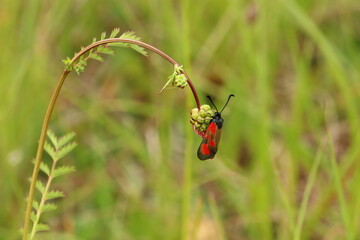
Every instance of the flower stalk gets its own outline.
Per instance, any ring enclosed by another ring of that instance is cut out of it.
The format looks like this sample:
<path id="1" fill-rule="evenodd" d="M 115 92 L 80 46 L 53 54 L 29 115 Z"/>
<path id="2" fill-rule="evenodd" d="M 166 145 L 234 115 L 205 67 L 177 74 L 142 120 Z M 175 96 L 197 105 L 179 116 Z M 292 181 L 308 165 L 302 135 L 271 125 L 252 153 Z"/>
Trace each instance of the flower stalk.
<path id="1" fill-rule="evenodd" d="M 115 43 L 124 43 L 137 45 L 149 50 L 159 55 L 179 69 L 180 73 L 184 75 L 186 78 L 195 100 L 198 109 L 200 109 L 200 102 L 196 90 L 187 73 L 182 69 L 181 65 L 168 55 L 163 52 L 157 48 L 151 45 L 138 40 L 123 38 L 112 38 L 104 39 L 95 42 L 82 49 L 70 60 L 65 64 L 67 65 L 58 81 L 57 85 L 53 93 L 50 101 L 44 118 L 37 150 L 34 167 L 32 175 L 28 198 L 23 230 L 23 235 L 22 240 L 28 240 L 28 234 L 32 207 L 38 174 L 44 149 L 45 139 L 46 141 L 46 135 L 51 117 L 57 100 L 65 79 L 74 68 L 77 62 L 83 58 L 85 54 L 90 53 L 90 55 L 92 50 L 100 46 L 108 47 Z"/>

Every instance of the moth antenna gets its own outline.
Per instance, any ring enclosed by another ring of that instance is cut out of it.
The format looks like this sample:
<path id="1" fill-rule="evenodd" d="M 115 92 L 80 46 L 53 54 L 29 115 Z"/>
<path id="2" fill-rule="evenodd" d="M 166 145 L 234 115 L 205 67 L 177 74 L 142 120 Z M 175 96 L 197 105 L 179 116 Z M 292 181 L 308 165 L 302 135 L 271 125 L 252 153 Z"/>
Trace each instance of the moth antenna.
<path id="1" fill-rule="evenodd" d="M 219 112 L 216 106 L 210 96 L 207 96 L 207 97 L 211 102 L 212 104 L 215 108 L 217 112 Z"/>
<path id="2" fill-rule="evenodd" d="M 227 101 L 224 106 L 220 112 L 221 114 L 222 112 L 225 108 L 229 102 L 231 97 L 235 97 L 235 95 L 234 94 L 230 94 Z M 217 110 L 217 109 L 216 108 L 216 110 Z"/>

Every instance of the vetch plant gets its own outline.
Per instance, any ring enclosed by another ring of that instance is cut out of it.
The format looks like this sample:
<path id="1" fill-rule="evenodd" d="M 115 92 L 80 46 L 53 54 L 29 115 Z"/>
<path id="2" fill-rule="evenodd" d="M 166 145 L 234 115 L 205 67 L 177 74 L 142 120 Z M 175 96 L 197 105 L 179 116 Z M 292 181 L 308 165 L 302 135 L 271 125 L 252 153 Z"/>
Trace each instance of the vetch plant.
<path id="1" fill-rule="evenodd" d="M 202 136 L 211 145 L 212 143 L 209 135 L 219 137 L 220 131 L 216 133 L 213 132 L 212 124 L 215 124 L 218 130 L 220 130 L 219 120 L 223 121 L 219 112 L 212 109 L 207 105 L 201 106 L 196 90 L 189 77 L 182 66 L 169 56 L 157 48 L 149 44 L 143 42 L 132 32 L 126 32 L 117 37 L 120 31 L 117 27 L 111 33 L 107 39 L 105 33 L 101 34 L 100 40 L 93 39 L 91 44 L 83 48 L 71 58 L 64 59 L 65 67 L 51 98 L 44 118 L 32 174 L 23 229 L 23 240 L 33 239 L 37 231 L 48 230 L 48 226 L 44 223 L 40 223 L 40 217 L 42 212 L 55 209 L 55 204 L 45 202 L 54 198 L 63 197 L 63 193 L 50 190 L 50 186 L 53 179 L 59 175 L 74 171 L 74 167 L 64 167 L 56 168 L 56 163 L 77 145 L 69 142 L 75 134 L 68 134 L 61 138 L 56 138 L 54 134 L 48 131 L 48 127 L 55 104 L 66 77 L 73 71 L 79 74 L 85 71 L 88 61 L 92 59 L 103 62 L 104 60 L 103 55 L 114 55 L 113 47 L 121 47 L 130 48 L 147 57 L 147 50 L 158 54 L 174 66 L 174 71 L 170 76 L 160 93 L 169 86 L 184 88 L 189 85 L 195 100 L 197 108 L 191 111 L 191 122 L 194 126 L 194 130 Z M 42 156 L 44 148 L 53 159 L 53 166 L 50 168 L 42 162 Z M 45 186 L 37 180 L 39 169 L 49 177 Z M 42 196 L 40 201 L 34 201 L 35 188 L 39 190 Z M 212 151 L 208 158 L 213 158 L 217 151 Z M 47 132 L 50 139 L 51 143 L 46 143 L 46 136 Z M 31 232 L 29 233 L 30 219 L 33 223 Z M 199 157 L 202 161 L 205 159 Z"/>
<path id="2" fill-rule="evenodd" d="M 45 151 L 49 154 L 52 160 L 51 167 L 42 161 L 40 165 L 40 170 L 46 175 L 47 179 L 45 185 L 41 180 L 36 180 L 36 189 L 40 192 L 41 196 L 40 201 L 34 200 L 32 205 L 34 210 L 31 213 L 32 228 L 29 235 L 30 240 L 34 239 L 36 233 L 41 231 L 45 231 L 49 230 L 49 226 L 45 223 L 41 223 L 40 220 L 42 213 L 54 210 L 58 207 L 52 202 L 53 199 L 60 198 L 64 197 L 64 193 L 58 190 L 54 190 L 50 189 L 52 181 L 56 178 L 67 174 L 75 171 L 74 166 L 66 165 L 59 166 L 57 165 L 59 161 L 76 147 L 77 143 L 71 141 L 75 134 L 76 133 L 69 133 L 59 138 L 56 137 L 52 131 L 48 131 L 47 134 L 50 142 L 46 141 L 44 147 Z"/>

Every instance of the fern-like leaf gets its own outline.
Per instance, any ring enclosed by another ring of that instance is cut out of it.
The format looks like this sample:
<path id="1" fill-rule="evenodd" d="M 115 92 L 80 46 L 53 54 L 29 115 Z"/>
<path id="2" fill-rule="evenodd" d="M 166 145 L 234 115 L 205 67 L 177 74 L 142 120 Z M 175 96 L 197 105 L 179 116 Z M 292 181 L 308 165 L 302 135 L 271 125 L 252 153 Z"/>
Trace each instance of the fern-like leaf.
<path id="1" fill-rule="evenodd" d="M 98 52 L 103 54 L 114 55 L 114 51 L 107 47 L 101 47 L 103 48 L 98 48 Z"/>
<path id="2" fill-rule="evenodd" d="M 58 148 L 60 148 L 67 144 L 68 143 L 76 136 L 76 133 L 72 132 L 68 133 L 58 139 Z"/>
<path id="3" fill-rule="evenodd" d="M 32 211 L 30 217 L 31 221 L 34 222 L 36 221 L 36 215 L 34 211 Z"/>
<path id="4" fill-rule="evenodd" d="M 99 40 L 104 40 L 106 37 L 106 32 L 102 32 L 101 37 L 101 39 Z"/>
<path id="5" fill-rule="evenodd" d="M 115 46 L 131 48 L 136 51 L 145 56 L 147 56 L 146 50 L 142 47 L 135 44 L 126 43 L 122 42 L 117 42 L 115 43 L 110 43 L 103 45 L 97 47 L 97 48 L 89 50 L 87 53 L 83 53 L 78 60 L 74 62 L 68 57 L 61 61 L 63 61 L 67 70 L 72 71 L 74 70 L 77 74 L 83 73 L 87 65 L 87 60 L 92 59 L 102 62 L 105 60 L 98 54 L 114 55 L 114 51 L 109 48 L 111 46 Z M 141 39 L 136 36 L 134 32 L 124 32 L 119 38 L 131 39 L 139 41 Z M 110 34 L 109 38 L 115 38 L 119 34 L 120 30 L 119 28 L 115 28 Z M 100 35 L 100 40 L 106 40 L 106 33 L 104 32 Z M 98 39 L 94 38 L 92 43 L 95 43 Z M 75 53 L 74 57 L 78 56 Z M 83 50 L 83 48 L 80 49 Z"/>
<path id="6" fill-rule="evenodd" d="M 38 201 L 34 200 L 32 206 L 33 204 L 33 208 L 36 210 L 40 209 L 39 208 L 39 204 Z"/>
<path id="7" fill-rule="evenodd" d="M 86 65 L 87 67 L 87 62 L 84 56 L 81 56 L 79 60 L 78 59 L 78 63 L 74 65 L 74 70 L 75 70 L 77 74 L 81 74 L 79 73 L 84 72 Z"/>
<path id="8" fill-rule="evenodd" d="M 73 69 L 73 67 L 71 63 L 71 59 L 68 57 L 67 58 L 62 60 L 62 61 L 65 65 L 65 69 L 69 71 L 72 71 Z"/>
<path id="9" fill-rule="evenodd" d="M 57 177 L 70 173 L 75 171 L 75 167 L 73 166 L 65 166 L 67 165 L 59 167 L 54 170 L 53 175 L 54 178 Z"/>
<path id="10" fill-rule="evenodd" d="M 132 31 L 127 31 L 123 33 L 120 37 L 121 38 L 131 39 L 136 40 L 140 40 L 140 37 L 138 37 L 134 34 L 136 33 Z"/>
<path id="11" fill-rule="evenodd" d="M 137 45 L 131 44 L 130 47 L 137 52 L 143 55 L 143 56 L 147 56 L 148 54 L 146 50 L 142 47 Z"/>
<path id="12" fill-rule="evenodd" d="M 102 62 L 104 62 L 104 58 L 103 58 L 99 55 L 95 53 L 91 53 L 90 55 L 89 53 L 89 58 Z"/>
<path id="13" fill-rule="evenodd" d="M 46 196 L 46 200 L 54 199 L 56 198 L 60 198 L 65 196 L 63 192 L 61 191 L 56 190 L 52 190 L 48 192 Z"/>
<path id="14" fill-rule="evenodd" d="M 55 148 L 58 148 L 58 140 L 54 133 L 50 130 L 48 130 L 47 133 L 48 138 L 52 141 L 51 142 Z"/>
<path id="15" fill-rule="evenodd" d="M 47 164 L 46 164 L 42 162 L 40 164 L 40 170 L 46 174 L 48 177 L 50 173 L 50 170 Z"/>
<path id="16" fill-rule="evenodd" d="M 113 31 L 111 33 L 109 38 L 114 38 L 119 34 L 120 30 L 120 28 L 117 28 L 113 29 Z"/>
<path id="17" fill-rule="evenodd" d="M 67 154 L 73 150 L 77 145 L 77 143 L 76 142 L 72 142 L 64 146 L 60 149 L 58 151 L 56 154 L 56 159 L 58 160 L 62 158 Z"/>
<path id="18" fill-rule="evenodd" d="M 52 211 L 57 209 L 57 206 L 55 204 L 51 203 L 47 203 L 43 205 L 41 210 L 44 212 Z"/>
<path id="19" fill-rule="evenodd" d="M 49 230 L 49 226 L 47 224 L 39 223 L 38 223 L 36 227 L 36 232 L 44 231 L 48 231 Z"/>
<path id="20" fill-rule="evenodd" d="M 126 43 L 122 42 L 118 42 L 114 43 L 107 44 L 110 46 L 125 47 L 129 47 L 141 54 L 145 56 L 147 56 L 147 52 L 143 47 L 133 44 Z M 140 41 L 140 38 L 136 36 L 134 32 L 124 32 L 120 37 L 120 38 L 136 40 L 136 41 Z"/>
<path id="21" fill-rule="evenodd" d="M 50 141 L 45 143 L 44 148 L 46 150 L 53 160 L 51 168 L 46 164 L 42 162 L 40 164 L 40 170 L 47 175 L 47 180 L 46 185 L 40 181 L 36 181 L 35 187 L 41 194 L 41 200 L 38 201 L 36 200 L 33 201 L 33 210 L 31 213 L 30 218 L 33 223 L 31 233 L 29 236 L 29 240 L 35 240 L 35 236 L 37 232 L 49 230 L 49 226 L 43 223 L 40 223 L 41 213 L 48 212 L 57 209 L 57 206 L 48 200 L 64 197 L 64 193 L 60 191 L 56 190 L 49 190 L 53 179 L 59 176 L 75 171 L 75 168 L 72 166 L 62 166 L 57 168 L 56 165 L 59 159 L 63 157 L 76 147 L 76 143 L 71 141 L 75 135 L 75 133 L 70 133 L 63 136 L 59 138 L 55 136 L 54 132 L 48 131 L 47 135 Z M 86 65 L 86 60 L 82 57 L 79 66 L 80 71 L 82 66 L 82 60 Z"/>
<path id="22" fill-rule="evenodd" d="M 56 151 L 54 147 L 48 142 L 46 141 L 44 145 L 44 150 L 49 154 L 51 158 L 54 158 L 55 157 L 55 153 Z"/>
<path id="23" fill-rule="evenodd" d="M 45 187 L 42 182 L 38 180 L 37 182 L 36 180 L 36 188 L 39 192 L 43 194 L 45 190 Z"/>

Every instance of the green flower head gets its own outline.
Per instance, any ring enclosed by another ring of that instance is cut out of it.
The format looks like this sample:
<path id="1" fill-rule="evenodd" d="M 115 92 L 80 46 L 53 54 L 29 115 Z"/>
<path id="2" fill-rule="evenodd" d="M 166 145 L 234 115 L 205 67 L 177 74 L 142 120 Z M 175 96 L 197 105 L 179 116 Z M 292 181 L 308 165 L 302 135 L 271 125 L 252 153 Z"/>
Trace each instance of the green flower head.
<path id="1" fill-rule="evenodd" d="M 164 89 L 168 87 L 168 86 L 177 87 L 182 89 L 186 87 L 188 85 L 187 78 L 183 72 L 183 67 L 181 66 L 175 66 L 174 68 L 174 72 L 168 78 L 168 80 L 161 90 L 160 93 L 162 93 Z"/>
<path id="2" fill-rule="evenodd" d="M 200 111 L 198 108 L 193 108 L 190 112 L 191 115 L 190 122 L 193 126 L 195 131 L 200 135 L 202 136 L 204 135 L 207 128 L 214 116 L 215 116 L 216 110 L 212 109 L 211 108 L 210 106 L 205 104 L 200 107 Z"/>
<path id="3" fill-rule="evenodd" d="M 174 83 L 175 86 L 183 89 L 184 88 L 188 85 L 186 76 L 183 74 L 179 74 L 175 76 Z"/>

